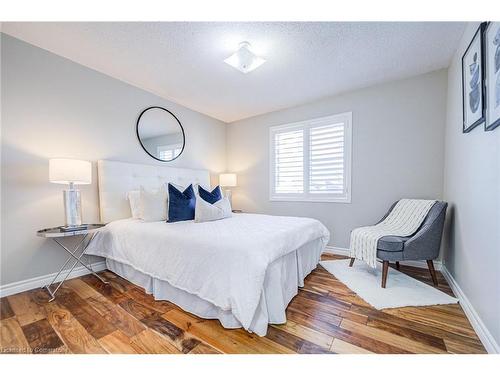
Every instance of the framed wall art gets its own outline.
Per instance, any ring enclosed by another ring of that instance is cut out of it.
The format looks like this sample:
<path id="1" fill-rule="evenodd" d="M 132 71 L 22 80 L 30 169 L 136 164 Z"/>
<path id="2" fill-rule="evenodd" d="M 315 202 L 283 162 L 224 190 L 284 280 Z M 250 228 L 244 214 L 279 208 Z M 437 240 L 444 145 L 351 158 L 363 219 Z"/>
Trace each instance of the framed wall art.
<path id="1" fill-rule="evenodd" d="M 462 84 L 463 106 L 463 132 L 467 133 L 480 124 L 485 120 L 484 111 L 483 69 L 484 71 L 483 58 L 483 30 L 486 23 L 482 23 L 474 35 L 462 58 Z"/>
<path id="2" fill-rule="evenodd" d="M 500 126 L 500 22 L 491 22 L 485 27 L 484 34 L 484 60 L 485 103 L 485 130 L 488 131 Z"/>

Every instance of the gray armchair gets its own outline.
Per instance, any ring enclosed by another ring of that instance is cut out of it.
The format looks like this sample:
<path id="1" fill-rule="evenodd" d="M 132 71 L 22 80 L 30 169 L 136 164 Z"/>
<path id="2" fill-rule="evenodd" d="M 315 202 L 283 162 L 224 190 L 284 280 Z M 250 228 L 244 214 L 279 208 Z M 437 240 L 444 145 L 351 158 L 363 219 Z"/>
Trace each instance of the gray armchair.
<path id="1" fill-rule="evenodd" d="M 433 262 L 439 255 L 442 235 L 447 207 L 447 203 L 442 201 L 437 201 L 431 208 L 427 216 L 420 227 L 415 234 L 409 237 L 387 236 L 380 238 L 377 244 L 377 258 L 383 261 L 382 284 L 382 288 L 385 288 L 386 284 L 389 262 L 395 262 L 397 270 L 399 267 L 399 261 L 412 260 L 426 260 L 434 285 L 438 287 L 438 283 L 434 267 Z M 393 209 L 397 202 L 395 202 L 384 216 L 379 223 L 385 219 Z M 351 258 L 349 266 L 353 266 L 354 258 Z"/>

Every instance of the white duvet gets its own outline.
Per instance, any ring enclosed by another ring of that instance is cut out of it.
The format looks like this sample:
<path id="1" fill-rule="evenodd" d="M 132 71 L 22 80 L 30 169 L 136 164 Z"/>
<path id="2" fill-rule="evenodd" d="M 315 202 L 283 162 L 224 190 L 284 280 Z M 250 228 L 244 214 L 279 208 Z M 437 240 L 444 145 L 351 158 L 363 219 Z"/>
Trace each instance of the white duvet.
<path id="1" fill-rule="evenodd" d="M 158 222 L 143 222 L 133 219 L 113 221 L 97 234 L 88 249 L 88 254 L 102 256 L 131 266 L 137 270 L 156 278 L 166 281 L 175 287 L 195 295 L 233 314 L 245 329 L 249 328 L 258 305 L 263 288 L 266 270 L 272 262 L 311 241 L 321 239 L 325 247 L 329 241 L 329 231 L 319 221 L 309 218 L 285 217 L 251 214 L 235 214 L 231 218 L 209 222 L 197 223 L 190 221 L 172 223 Z"/>

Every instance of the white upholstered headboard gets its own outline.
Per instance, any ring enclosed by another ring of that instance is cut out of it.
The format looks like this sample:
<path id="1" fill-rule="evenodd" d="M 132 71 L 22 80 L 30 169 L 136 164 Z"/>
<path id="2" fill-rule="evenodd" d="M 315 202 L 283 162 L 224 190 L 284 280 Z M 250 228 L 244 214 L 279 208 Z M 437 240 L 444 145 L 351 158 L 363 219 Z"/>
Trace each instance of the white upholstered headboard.
<path id="1" fill-rule="evenodd" d="M 103 160 L 97 161 L 98 171 L 98 180 L 100 215 L 100 220 L 105 223 L 115 220 L 131 217 L 129 202 L 128 204 L 127 193 L 132 190 L 138 190 L 141 185 L 148 189 L 158 189 L 163 183 L 171 182 L 183 186 L 187 186 L 191 183 L 198 183 L 206 187 L 210 187 L 210 178 L 208 170 L 200 170 L 169 167 L 147 165 L 113 161 Z"/>

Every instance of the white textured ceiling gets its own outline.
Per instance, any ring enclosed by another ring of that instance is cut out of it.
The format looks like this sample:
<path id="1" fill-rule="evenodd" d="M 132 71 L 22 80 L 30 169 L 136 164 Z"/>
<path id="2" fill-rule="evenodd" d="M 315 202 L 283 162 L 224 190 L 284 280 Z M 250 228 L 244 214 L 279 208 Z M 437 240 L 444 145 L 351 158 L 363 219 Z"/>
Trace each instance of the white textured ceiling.
<path id="1" fill-rule="evenodd" d="M 364 23 L 271 22 L 217 23 L 213 22 L 103 23 L 91 22 L 87 23 L 2 23 L 2 31 L 13 36 L 99 71 L 152 92 L 160 96 L 224 121 L 229 122 L 280 109 L 295 106 L 327 96 L 377 83 L 411 76 L 447 67 L 465 28 L 465 24 L 441 22 L 394 23 L 390 22 Z M 257 70 L 244 75 L 222 61 L 237 49 L 238 43 L 245 40 L 251 42 L 254 52 L 268 60 Z"/>

